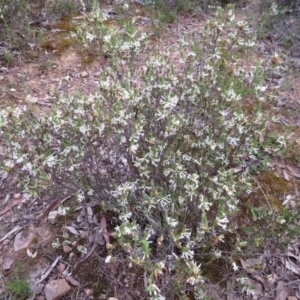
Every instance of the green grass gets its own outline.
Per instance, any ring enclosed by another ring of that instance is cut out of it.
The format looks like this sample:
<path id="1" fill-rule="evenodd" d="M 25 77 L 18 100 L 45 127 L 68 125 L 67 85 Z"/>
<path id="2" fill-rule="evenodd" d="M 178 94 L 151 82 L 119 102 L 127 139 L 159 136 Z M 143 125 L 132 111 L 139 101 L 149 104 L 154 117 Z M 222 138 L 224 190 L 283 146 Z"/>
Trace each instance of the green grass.
<path id="1" fill-rule="evenodd" d="M 14 270 L 13 270 L 12 274 L 10 278 L 6 280 L 4 280 L 4 292 L 5 296 L 12 300 L 25 300 L 32 296 L 33 292 L 31 291 L 29 282 L 26 280 L 27 276 L 27 266 L 23 264 L 18 263 Z"/>

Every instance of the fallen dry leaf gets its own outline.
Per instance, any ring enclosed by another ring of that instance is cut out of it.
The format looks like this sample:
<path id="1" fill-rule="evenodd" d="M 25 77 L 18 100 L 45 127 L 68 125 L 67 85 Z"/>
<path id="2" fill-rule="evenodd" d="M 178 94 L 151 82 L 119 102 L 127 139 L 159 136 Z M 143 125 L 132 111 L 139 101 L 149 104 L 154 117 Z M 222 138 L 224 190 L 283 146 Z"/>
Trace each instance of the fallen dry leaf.
<path id="1" fill-rule="evenodd" d="M 290 180 L 288 175 L 286 171 L 284 170 L 286 169 L 282 169 L 284 179 L 287 181 L 289 181 Z"/>
<path id="2" fill-rule="evenodd" d="M 287 297 L 290 293 L 291 292 L 289 288 L 283 286 L 284 284 L 284 282 L 280 281 L 279 280 L 278 285 L 277 289 L 278 289 L 277 295 L 275 299 L 276 300 L 286 300 Z"/>
<path id="3" fill-rule="evenodd" d="M 24 198 L 19 198 L 21 199 L 16 199 L 11 202 L 7 207 L 0 211 L 0 216 L 5 214 L 9 211 L 15 206 L 19 204 L 23 199 L 24 201 Z"/>
<path id="4" fill-rule="evenodd" d="M 20 226 L 18 225 L 16 226 L 4 236 L 0 239 L 0 243 L 5 240 L 11 235 L 16 232 L 21 231 L 19 230 L 23 229 L 23 226 Z"/>
<path id="5" fill-rule="evenodd" d="M 55 267 L 58 262 L 58 261 L 62 259 L 62 256 L 58 256 L 52 264 L 45 273 L 41 276 L 40 280 L 37 281 L 37 283 L 40 283 L 44 281 L 50 274 Z"/>
<path id="6" fill-rule="evenodd" d="M 71 276 L 70 275 L 66 275 L 68 276 L 65 276 L 65 279 L 71 283 L 71 284 L 80 288 L 81 288 L 81 284 Z"/>
<path id="7" fill-rule="evenodd" d="M 106 217 L 105 219 L 104 215 L 101 219 L 100 224 L 100 226 L 104 229 L 108 228 L 107 227 Z"/>
<path id="8" fill-rule="evenodd" d="M 287 300 L 298 300 L 298 298 L 293 296 L 289 296 L 288 295 Z"/>
<path id="9" fill-rule="evenodd" d="M 37 254 L 37 252 L 36 250 L 33 254 L 29 248 L 28 248 L 26 252 L 28 256 L 32 258 L 36 258 Z"/>
<path id="10" fill-rule="evenodd" d="M 248 272 L 255 272 L 255 266 L 257 266 L 261 265 L 262 261 L 262 257 L 258 257 L 260 258 L 250 258 L 245 260 L 241 259 L 240 260 L 242 267 Z"/>
<path id="11" fill-rule="evenodd" d="M 78 231 L 72 226 L 66 226 L 64 227 L 70 231 L 70 232 L 76 236 L 79 236 L 80 235 Z"/>
<path id="12" fill-rule="evenodd" d="M 284 258 L 282 258 L 282 262 L 285 267 L 286 268 L 292 272 L 298 275 L 300 275 L 300 269 L 296 264 L 291 261 Z"/>
<path id="13" fill-rule="evenodd" d="M 287 165 L 286 167 L 289 171 L 290 172 L 291 172 L 293 176 L 294 176 L 298 179 L 300 179 L 300 172 L 299 168 L 297 168 Z"/>
<path id="14" fill-rule="evenodd" d="M 60 273 L 63 273 L 65 271 L 66 267 L 66 265 L 64 263 L 60 262 L 57 267 L 57 271 Z"/>

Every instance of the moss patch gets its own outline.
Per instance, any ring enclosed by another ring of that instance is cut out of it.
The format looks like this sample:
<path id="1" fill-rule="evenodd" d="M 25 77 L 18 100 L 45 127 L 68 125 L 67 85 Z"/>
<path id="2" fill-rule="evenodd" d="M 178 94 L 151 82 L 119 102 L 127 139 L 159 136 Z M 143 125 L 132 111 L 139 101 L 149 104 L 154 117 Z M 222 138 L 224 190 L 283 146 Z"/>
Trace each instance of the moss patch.
<path id="1" fill-rule="evenodd" d="M 42 43 L 41 48 L 47 51 L 49 51 L 56 54 L 58 56 L 59 56 L 65 51 L 71 47 L 72 45 L 76 44 L 76 40 L 74 39 L 69 38 L 64 35 L 59 35 L 55 38 L 57 39 L 51 39 L 47 40 Z"/>
<path id="2" fill-rule="evenodd" d="M 80 50 L 79 49 L 78 54 L 81 59 L 81 62 L 84 64 L 90 64 L 94 62 L 96 58 L 96 54 L 86 49 L 84 50 Z"/>

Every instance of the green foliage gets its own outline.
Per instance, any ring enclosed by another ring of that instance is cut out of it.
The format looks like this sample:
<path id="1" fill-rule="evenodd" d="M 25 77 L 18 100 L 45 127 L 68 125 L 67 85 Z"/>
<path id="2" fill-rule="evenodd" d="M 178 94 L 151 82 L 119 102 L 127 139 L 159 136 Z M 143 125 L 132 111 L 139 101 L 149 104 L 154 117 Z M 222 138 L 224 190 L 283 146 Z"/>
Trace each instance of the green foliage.
<path id="1" fill-rule="evenodd" d="M 2 0 L 0 2 L 0 38 L 2 42 L 3 40 L 5 46 L 2 49 L 2 53 L 0 53 L 0 63 L 1 59 L 5 65 L 10 67 L 14 63 L 15 57 L 14 53 L 16 49 L 17 50 L 22 49 L 22 52 L 25 52 L 30 49 L 29 43 L 30 44 L 36 43 L 39 37 L 39 35 L 35 29 L 30 28 L 30 23 L 32 20 L 31 8 L 29 0 L 14 0 L 10 1 Z"/>
<path id="2" fill-rule="evenodd" d="M 6 295 L 10 297 L 9 299 L 16 300 L 25 300 L 32 296 L 32 292 L 29 285 L 28 281 L 24 278 L 25 266 L 18 264 L 15 269 L 12 278 L 9 279 L 4 282 L 5 294 Z"/>
<path id="3" fill-rule="evenodd" d="M 24 300 L 31 296 L 32 292 L 31 292 L 29 284 L 26 280 L 22 279 L 12 279 L 7 281 L 7 289 L 10 294 L 11 294 L 12 298 L 13 299 L 20 300 L 24 299 Z"/>
<path id="4" fill-rule="evenodd" d="M 118 248 L 130 262 L 143 269 L 145 276 L 145 288 L 151 299 L 172 299 L 192 293 L 197 300 L 208 296 L 200 260 L 195 257 L 195 253 L 204 253 L 209 256 L 219 258 L 222 252 L 217 247 L 225 241 L 226 232 L 237 232 L 233 220 L 238 209 L 239 195 L 252 189 L 248 177 L 237 178 L 232 170 L 247 159 L 257 161 L 275 152 L 280 142 L 274 141 L 273 146 L 266 145 L 258 139 L 265 127 L 265 119 L 259 107 L 253 109 L 250 116 L 243 112 L 243 99 L 253 97 L 260 102 L 265 101 L 262 66 L 253 66 L 247 71 L 243 69 L 241 56 L 248 52 L 254 44 L 248 24 L 244 21 L 234 22 L 234 12 L 232 7 L 225 13 L 218 7 L 215 20 L 207 21 L 201 42 L 180 40 L 175 48 L 148 58 L 142 66 L 139 62 L 141 57 L 147 57 L 146 35 L 139 32 L 132 22 L 125 23 L 122 34 L 118 28 L 105 27 L 105 18 L 96 4 L 92 14 L 86 15 L 86 22 L 72 35 L 82 39 L 88 48 L 96 44 L 111 61 L 102 71 L 98 90 L 86 97 L 79 95 L 59 98 L 57 105 L 50 111 L 42 112 L 23 106 L 2 108 L 0 112 L 0 129 L 3 151 L 0 156 L 3 170 L 17 173 L 25 191 L 34 196 L 41 196 L 45 193 L 60 196 L 76 194 L 79 202 L 91 201 L 118 216 L 113 233 L 114 245 L 108 245 L 108 249 L 114 246 Z M 178 56 L 177 66 L 170 59 L 173 53 Z M 116 259 L 111 252 L 110 259 Z"/>
<path id="5" fill-rule="evenodd" d="M 161 22 L 167 23 L 171 23 L 175 21 L 177 16 L 177 11 L 179 8 L 177 4 L 178 3 L 174 3 L 173 7 L 165 1 L 163 0 L 158 0 L 154 2 L 155 9 L 156 8 L 159 12 L 159 18 Z"/>
<path id="6" fill-rule="evenodd" d="M 249 210 L 255 224 L 255 225 L 244 229 L 245 233 L 249 234 L 248 242 L 258 247 L 263 247 L 268 240 L 272 240 L 274 250 L 276 248 L 282 249 L 287 246 L 291 241 L 299 236 L 300 231 L 297 220 L 299 220 L 300 212 L 299 208 L 291 210 L 290 208 L 282 207 L 280 211 L 276 211 L 271 212 L 265 209 L 252 207 Z M 271 226 L 272 230 L 268 231 L 264 231 L 264 235 L 260 234 L 267 226 Z"/>
<path id="7" fill-rule="evenodd" d="M 28 13 L 29 7 L 29 1 L 27 0 L 1 0 L 0 5 L 0 22 L 6 24 L 11 24 L 12 22 L 16 22 L 16 18 L 19 18 L 22 13 L 27 11 Z"/>
<path id="8" fill-rule="evenodd" d="M 52 14 L 56 14 L 60 15 L 69 16 L 71 17 L 76 13 L 78 5 L 78 1 L 72 0 L 58 0 L 60 1 L 55 1 L 52 3 L 50 2 L 48 9 Z"/>
<path id="9" fill-rule="evenodd" d="M 3 58 L 4 64 L 8 67 L 12 65 L 13 59 L 13 55 L 9 50 L 5 49 L 3 51 Z"/>
<path id="10" fill-rule="evenodd" d="M 299 1 L 286 1 L 282 0 L 275 1 L 267 0 L 265 1 L 261 1 L 260 5 L 260 9 L 259 18 L 255 18 L 253 24 L 256 29 L 258 37 L 262 39 L 269 38 L 278 41 L 279 45 L 288 48 L 292 49 L 299 46 L 298 35 L 299 30 L 300 26 L 299 17 Z"/>

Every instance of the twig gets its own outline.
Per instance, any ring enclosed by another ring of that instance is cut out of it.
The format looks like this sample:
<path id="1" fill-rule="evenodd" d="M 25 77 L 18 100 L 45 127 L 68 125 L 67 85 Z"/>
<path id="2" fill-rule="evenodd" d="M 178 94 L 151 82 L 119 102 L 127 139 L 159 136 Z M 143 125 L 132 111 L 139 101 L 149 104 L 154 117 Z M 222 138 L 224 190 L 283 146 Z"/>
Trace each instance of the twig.
<path id="1" fill-rule="evenodd" d="M 94 242 L 91 247 L 90 249 L 84 257 L 80 259 L 79 263 L 81 263 L 88 259 L 95 250 L 97 248 L 98 244 L 95 242 Z"/>
<path id="2" fill-rule="evenodd" d="M 13 200 L 9 205 L 8 204 L 6 208 L 0 211 L 0 216 L 5 214 L 13 208 L 13 207 L 17 205 L 22 201 L 24 201 L 24 197 L 19 198 L 21 199 L 17 199 Z"/>
<path id="3" fill-rule="evenodd" d="M 0 239 L 0 243 L 5 240 L 6 240 L 6 238 L 10 236 L 12 234 L 16 232 L 21 230 L 22 228 L 23 230 L 23 226 L 16 226 L 15 228 L 8 232 L 5 236 Z"/>
<path id="4" fill-rule="evenodd" d="M 57 265 L 58 261 L 62 259 L 62 256 L 59 256 L 59 258 L 58 256 L 49 268 L 44 275 L 42 275 L 41 279 L 37 281 L 37 284 L 40 283 L 46 279 L 55 267 Z"/>
<path id="5" fill-rule="evenodd" d="M 256 183 L 258 187 L 261 191 L 265 198 L 268 205 L 272 212 L 274 212 L 270 203 L 265 193 L 262 188 L 257 181 L 251 174 L 250 176 Z"/>
<path id="6" fill-rule="evenodd" d="M 271 293 L 275 291 L 280 290 L 281 288 L 289 286 L 293 284 L 298 283 L 296 284 L 300 283 L 300 279 L 292 281 L 291 281 L 285 284 L 283 284 L 279 286 L 276 288 L 275 288 L 268 293 Z M 294 287 L 297 288 L 298 288 L 298 286 Z"/>
<path id="7" fill-rule="evenodd" d="M 55 260 L 52 256 L 46 253 L 43 255 L 53 261 Z M 60 261 L 65 264 L 68 265 L 68 266 L 73 268 L 73 266 L 67 262 L 61 259 Z"/>
<path id="8" fill-rule="evenodd" d="M 58 206 L 66 201 L 75 195 L 76 194 L 72 194 L 68 196 L 63 199 L 62 200 L 58 199 L 51 203 L 48 207 L 44 212 L 45 213 L 43 213 L 37 217 L 37 219 L 38 223 L 36 224 L 40 224 L 41 220 L 42 222 L 44 218 L 48 215 L 50 211 L 54 209 Z"/>

